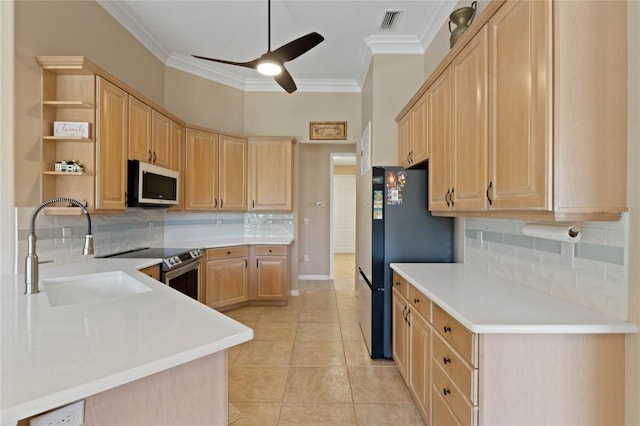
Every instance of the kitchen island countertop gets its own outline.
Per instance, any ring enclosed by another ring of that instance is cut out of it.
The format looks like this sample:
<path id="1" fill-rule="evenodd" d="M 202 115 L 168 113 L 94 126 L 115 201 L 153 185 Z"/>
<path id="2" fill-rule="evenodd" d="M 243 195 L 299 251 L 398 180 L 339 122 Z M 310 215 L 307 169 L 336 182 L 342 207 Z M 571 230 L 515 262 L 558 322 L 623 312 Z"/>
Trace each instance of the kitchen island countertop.
<path id="1" fill-rule="evenodd" d="M 473 333 L 560 334 L 634 333 L 638 331 L 636 325 L 526 286 L 502 276 L 465 264 L 423 263 L 392 263 L 391 268 Z"/>
<path id="2" fill-rule="evenodd" d="M 113 271 L 121 271 L 149 289 L 136 294 L 103 300 L 54 307 L 50 305 L 46 292 L 24 296 L 24 275 L 0 275 L 1 327 L 1 375 L 0 424 L 5 425 L 86 397 L 226 349 L 252 339 L 254 331 L 236 321 L 178 292 L 138 271 L 139 269 L 159 263 L 162 259 L 99 259 L 91 258 L 81 262 L 40 268 L 40 279 L 67 277 Z"/>

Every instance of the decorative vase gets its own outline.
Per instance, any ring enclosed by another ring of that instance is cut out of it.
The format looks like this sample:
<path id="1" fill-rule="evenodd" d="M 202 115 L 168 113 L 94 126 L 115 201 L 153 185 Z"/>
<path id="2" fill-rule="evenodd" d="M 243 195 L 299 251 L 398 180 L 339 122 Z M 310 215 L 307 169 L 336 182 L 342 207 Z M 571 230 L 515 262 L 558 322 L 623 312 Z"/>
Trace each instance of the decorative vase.
<path id="1" fill-rule="evenodd" d="M 448 23 L 451 35 L 450 38 L 450 47 L 452 48 L 458 40 L 472 23 L 476 13 L 477 1 L 473 1 L 470 7 L 464 7 L 454 10 L 450 15 L 450 19 Z M 452 22 L 457 26 L 453 31 L 451 27 Z"/>

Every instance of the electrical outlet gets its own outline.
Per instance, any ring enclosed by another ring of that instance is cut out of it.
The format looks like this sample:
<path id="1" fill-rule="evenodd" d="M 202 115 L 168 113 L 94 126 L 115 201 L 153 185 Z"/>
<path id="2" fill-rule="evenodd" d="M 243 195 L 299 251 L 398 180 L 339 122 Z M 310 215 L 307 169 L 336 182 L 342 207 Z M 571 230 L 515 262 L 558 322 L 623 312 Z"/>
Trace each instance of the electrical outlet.
<path id="1" fill-rule="evenodd" d="M 54 410 L 29 420 L 29 426 L 80 426 L 83 424 L 84 400 L 82 400 Z"/>
<path id="2" fill-rule="evenodd" d="M 303 220 L 303 223 L 306 225 L 310 224 L 309 223 L 309 218 L 305 217 Z"/>
<path id="3" fill-rule="evenodd" d="M 309 261 L 309 255 L 305 254 L 303 257 L 304 261 L 307 262 Z"/>

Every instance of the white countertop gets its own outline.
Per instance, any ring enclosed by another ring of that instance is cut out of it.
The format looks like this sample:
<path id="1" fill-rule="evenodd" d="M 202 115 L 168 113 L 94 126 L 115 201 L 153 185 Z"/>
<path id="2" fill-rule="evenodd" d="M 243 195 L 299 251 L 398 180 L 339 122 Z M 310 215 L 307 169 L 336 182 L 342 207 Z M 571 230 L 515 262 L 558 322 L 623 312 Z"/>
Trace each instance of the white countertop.
<path id="1" fill-rule="evenodd" d="M 251 329 L 141 273 L 136 270 L 159 263 L 161 259 L 89 259 L 85 261 L 53 267 L 40 267 L 40 279 L 73 276 L 112 271 L 123 271 L 151 290 L 109 300 L 54 307 L 50 306 L 46 293 L 24 295 L 23 275 L 0 275 L 1 327 L 1 356 L 0 423 L 4 425 L 48 410 L 225 349 L 252 339 L 254 334 Z"/>
<path id="2" fill-rule="evenodd" d="M 248 245 L 289 245 L 293 243 L 294 239 L 293 237 L 236 237 L 234 238 L 224 238 L 196 240 L 192 239 L 184 240 L 175 240 L 165 241 L 165 246 L 175 248 L 198 248 L 203 249 L 233 246 Z"/>
<path id="3" fill-rule="evenodd" d="M 507 278 L 489 273 L 478 268 L 464 264 L 411 264 L 392 263 L 391 267 L 410 283 L 472 332 L 479 333 L 571 333 L 636 333 L 638 330 L 636 325 L 556 297 L 518 283 L 510 282 Z"/>

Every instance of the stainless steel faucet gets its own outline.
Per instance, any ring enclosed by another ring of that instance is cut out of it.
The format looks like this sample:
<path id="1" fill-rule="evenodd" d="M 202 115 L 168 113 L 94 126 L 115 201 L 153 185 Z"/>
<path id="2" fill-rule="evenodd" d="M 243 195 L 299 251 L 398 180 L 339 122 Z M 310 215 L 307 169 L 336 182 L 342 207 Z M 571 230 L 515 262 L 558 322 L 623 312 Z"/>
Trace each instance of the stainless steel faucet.
<path id="1" fill-rule="evenodd" d="M 37 238 L 35 232 L 35 223 L 37 216 L 42 209 L 48 205 L 56 203 L 63 202 L 74 205 L 81 208 L 87 219 L 88 226 L 86 235 L 83 237 L 76 237 L 85 239 L 83 250 L 83 255 L 89 255 L 94 253 L 93 242 L 93 236 L 91 232 L 91 219 L 88 211 L 84 205 L 75 199 L 67 198 L 55 198 L 43 202 L 34 210 L 31 216 L 30 228 L 28 238 L 28 249 L 25 261 L 25 294 L 35 294 L 39 292 L 38 284 L 39 278 L 39 263 L 44 263 L 39 261 L 36 251 L 36 244 Z M 62 236 L 53 238 L 64 238 Z"/>

